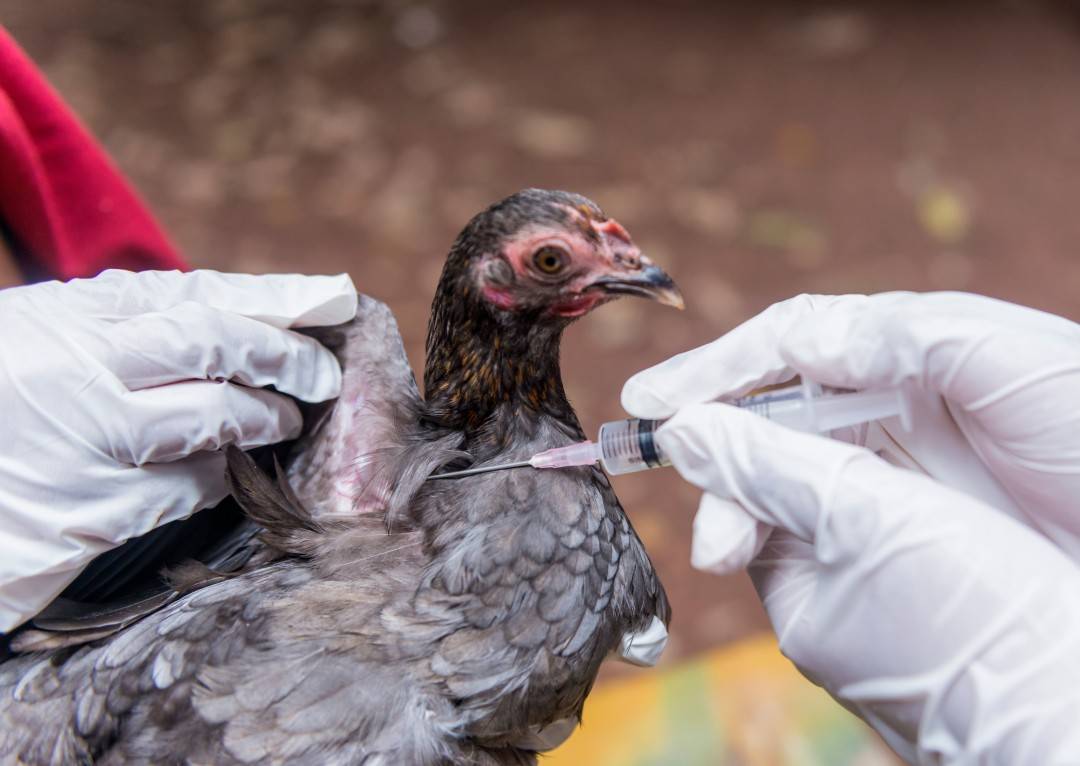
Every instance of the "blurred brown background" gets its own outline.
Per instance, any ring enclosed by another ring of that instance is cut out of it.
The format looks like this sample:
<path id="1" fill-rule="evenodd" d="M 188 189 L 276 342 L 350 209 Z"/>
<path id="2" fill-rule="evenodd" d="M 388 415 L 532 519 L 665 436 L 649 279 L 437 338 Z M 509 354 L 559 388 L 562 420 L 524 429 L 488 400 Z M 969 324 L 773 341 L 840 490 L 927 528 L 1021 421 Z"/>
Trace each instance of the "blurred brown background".
<path id="1" fill-rule="evenodd" d="M 684 314 L 630 299 L 603 309 L 568 331 L 564 367 L 568 389 L 588 429 L 619 414 L 621 383 L 636 370 L 719 335 L 774 301 L 802 292 L 962 289 L 986 293 L 1080 317 L 1080 222 L 1075 199 L 1080 168 L 1080 15 L 1069 5 L 1020 2 L 911 4 L 703 3 L 291 2 L 287 0 L 2 0 L 0 19 L 38 62 L 140 189 L 193 265 L 235 271 L 350 272 L 361 289 L 389 303 L 398 316 L 414 365 L 420 366 L 428 304 L 447 247 L 465 220 L 488 203 L 524 186 L 564 187 L 594 197 L 682 284 L 689 308 Z M 766 624 L 745 577 L 717 579 L 689 571 L 689 531 L 698 493 L 666 471 L 618 479 L 617 488 L 669 587 L 677 612 L 667 662 L 760 630 Z"/>

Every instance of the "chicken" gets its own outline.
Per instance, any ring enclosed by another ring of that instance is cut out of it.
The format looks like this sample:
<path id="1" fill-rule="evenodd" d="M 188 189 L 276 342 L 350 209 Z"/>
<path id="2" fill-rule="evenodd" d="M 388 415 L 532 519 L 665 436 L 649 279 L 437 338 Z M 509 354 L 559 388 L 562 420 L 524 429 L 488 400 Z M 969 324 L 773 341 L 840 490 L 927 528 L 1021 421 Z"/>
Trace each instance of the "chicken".
<path id="1" fill-rule="evenodd" d="M 58 640 L 40 628 L 15 637 L 13 647 L 26 652 L 0 665 L 0 758 L 4 763 L 425 764 L 535 764 L 538 733 L 577 719 L 602 661 L 617 648 L 624 634 L 670 619 L 668 603 L 650 561 L 602 471 L 589 467 L 557 471 L 513 470 L 454 480 L 427 481 L 434 472 L 525 459 L 537 451 L 586 438 L 562 388 L 558 343 L 567 324 L 619 295 L 640 295 L 681 307 L 681 297 L 669 277 L 639 252 L 624 229 L 586 198 L 564 192 L 525 190 L 476 215 L 454 242 L 436 292 L 429 325 L 424 398 L 419 395 L 392 316 L 385 306 L 362 295 L 357 320 L 322 337 L 342 359 L 343 394 L 296 445 L 283 471 L 273 480 L 238 449 L 228 454 L 233 493 L 260 531 L 258 544 L 244 538 L 250 558 L 229 575 L 192 563 L 171 574 L 174 589 L 149 606 Z"/>

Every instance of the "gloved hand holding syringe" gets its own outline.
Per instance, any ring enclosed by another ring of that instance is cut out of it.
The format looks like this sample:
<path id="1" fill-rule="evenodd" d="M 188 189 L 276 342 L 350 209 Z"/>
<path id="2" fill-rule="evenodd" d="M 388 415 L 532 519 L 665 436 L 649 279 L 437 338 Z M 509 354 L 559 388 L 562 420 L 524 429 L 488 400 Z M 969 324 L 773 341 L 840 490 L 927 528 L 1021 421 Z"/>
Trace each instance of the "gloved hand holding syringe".
<path id="1" fill-rule="evenodd" d="M 783 652 L 805 675 L 870 724 L 907 763 L 1078 763 L 1080 733 L 1080 504 L 1080 324 L 1041 312 L 975 295 L 892 293 L 873 296 L 801 296 L 773 306 L 708 345 L 676 356 L 628 380 L 620 401 L 635 417 L 666 419 L 654 437 L 681 476 L 704 491 L 692 528 L 691 561 L 696 568 L 722 575 L 747 569 Z M 829 439 L 787 428 L 718 402 L 798 376 L 845 390 L 880 392 L 899 385 L 911 403 L 910 432 L 891 418 L 832 433 Z"/>
<path id="2" fill-rule="evenodd" d="M 901 387 L 861 391 L 842 391 L 827 389 L 806 380 L 802 383 L 735 399 L 729 403 L 796 430 L 826 434 L 835 430 L 897 416 L 905 431 L 911 428 L 910 404 Z M 585 441 L 539 452 L 526 461 L 480 467 L 432 475 L 431 479 L 456 478 L 505 469 L 529 467 L 543 469 L 593 465 L 599 462 L 609 474 L 623 474 L 671 465 L 652 436 L 664 421 L 632 418 L 602 423 L 597 441 Z"/>

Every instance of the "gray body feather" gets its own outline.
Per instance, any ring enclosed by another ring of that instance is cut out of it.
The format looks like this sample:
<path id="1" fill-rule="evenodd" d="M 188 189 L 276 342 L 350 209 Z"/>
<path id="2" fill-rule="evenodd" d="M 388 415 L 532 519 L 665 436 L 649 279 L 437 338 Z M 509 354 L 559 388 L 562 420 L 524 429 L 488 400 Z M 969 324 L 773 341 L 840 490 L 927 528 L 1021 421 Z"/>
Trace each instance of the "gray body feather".
<path id="1" fill-rule="evenodd" d="M 624 631 L 646 626 L 655 614 L 667 623 L 668 605 L 648 559 L 602 472 L 592 469 L 499 472 L 457 481 L 425 482 L 427 475 L 460 458 L 461 434 L 424 432 L 416 422 L 421 401 L 391 314 L 383 304 L 362 297 L 359 318 L 331 339 L 346 369 L 343 395 L 301 442 L 285 470 L 286 481 L 275 482 L 238 451 L 229 453 L 234 494 L 263 531 L 259 551 L 239 572 L 222 577 L 204 569 L 178 575 L 184 586 L 145 617 L 80 646 L 22 654 L 0 665 L 0 762 L 37 766 L 69 764 L 509 764 L 535 762 L 535 753 L 518 746 L 528 733 L 558 720 L 578 716 L 601 662 L 616 646 Z M 487 458 L 493 462 L 528 458 L 535 451 L 581 439 L 580 431 L 541 412 L 514 411 L 497 418 L 515 436 Z"/>

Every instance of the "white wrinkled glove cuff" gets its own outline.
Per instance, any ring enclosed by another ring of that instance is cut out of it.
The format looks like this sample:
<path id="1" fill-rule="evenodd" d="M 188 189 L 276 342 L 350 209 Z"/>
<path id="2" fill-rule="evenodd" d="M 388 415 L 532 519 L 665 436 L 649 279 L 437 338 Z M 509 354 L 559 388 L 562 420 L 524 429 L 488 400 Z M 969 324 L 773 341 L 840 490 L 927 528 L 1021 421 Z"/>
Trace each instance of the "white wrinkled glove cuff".
<path id="1" fill-rule="evenodd" d="M 668 642 L 668 632 L 666 627 L 660 619 L 654 615 L 646 628 L 635 632 L 629 631 L 623 634 L 618 651 L 619 658 L 630 664 L 645 667 L 652 667 L 658 662 Z"/>

